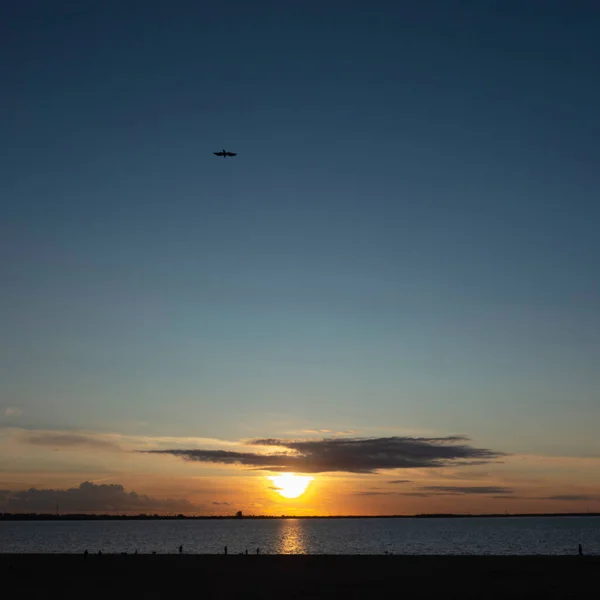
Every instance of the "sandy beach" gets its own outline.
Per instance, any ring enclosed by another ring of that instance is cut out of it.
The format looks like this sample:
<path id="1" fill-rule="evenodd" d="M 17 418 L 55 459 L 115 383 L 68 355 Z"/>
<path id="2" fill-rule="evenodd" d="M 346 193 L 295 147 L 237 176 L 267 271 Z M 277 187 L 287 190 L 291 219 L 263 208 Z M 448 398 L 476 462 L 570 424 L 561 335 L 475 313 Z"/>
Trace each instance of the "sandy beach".
<path id="1" fill-rule="evenodd" d="M 422 598 L 557 598 L 594 597 L 600 578 L 600 557 L 523 557 L 355 556 L 293 556 L 139 555 L 106 555 L 78 555 L 0 555 L 0 572 L 4 590 L 14 590 L 22 598 L 100 599 L 141 598 L 183 598 L 187 597 L 252 600 L 256 599 L 351 598 L 399 597 Z"/>

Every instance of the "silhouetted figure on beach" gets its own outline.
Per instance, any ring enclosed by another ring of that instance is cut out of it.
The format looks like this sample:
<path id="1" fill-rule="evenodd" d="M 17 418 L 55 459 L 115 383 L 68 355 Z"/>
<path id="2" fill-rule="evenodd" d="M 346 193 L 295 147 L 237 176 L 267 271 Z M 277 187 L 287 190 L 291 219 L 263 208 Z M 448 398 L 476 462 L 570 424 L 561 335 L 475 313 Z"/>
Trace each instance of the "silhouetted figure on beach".
<path id="1" fill-rule="evenodd" d="M 102 551 L 100 549 L 98 552 L 98 555 L 102 555 Z"/>
<path id="2" fill-rule="evenodd" d="M 136 549 L 134 553 L 136 556 L 138 554 L 138 550 Z"/>
<path id="3" fill-rule="evenodd" d="M 89 550 L 85 549 L 84 554 L 84 560 L 87 560 L 88 555 L 88 551 Z"/>
<path id="4" fill-rule="evenodd" d="M 583 552 L 582 545 L 581 542 L 578 546 L 578 554 L 581 556 L 583 556 Z"/>
<path id="5" fill-rule="evenodd" d="M 245 550 L 245 555 L 248 555 L 248 549 Z"/>
<path id="6" fill-rule="evenodd" d="M 228 548 L 226 545 L 224 548 L 224 554 L 227 555 L 228 553 Z"/>
<path id="7" fill-rule="evenodd" d="M 183 552 L 183 547 L 181 544 L 179 547 L 179 554 L 181 555 Z"/>
<path id="8" fill-rule="evenodd" d="M 258 546 L 256 549 L 256 554 L 259 555 L 260 553 L 260 549 Z"/>

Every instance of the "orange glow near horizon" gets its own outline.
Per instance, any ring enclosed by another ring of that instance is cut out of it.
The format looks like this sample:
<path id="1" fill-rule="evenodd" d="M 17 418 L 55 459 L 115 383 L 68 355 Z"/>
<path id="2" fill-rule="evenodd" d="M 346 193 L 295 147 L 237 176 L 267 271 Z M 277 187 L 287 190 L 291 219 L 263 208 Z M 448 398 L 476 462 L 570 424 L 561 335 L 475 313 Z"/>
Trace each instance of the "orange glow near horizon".
<path id="1" fill-rule="evenodd" d="M 141 513 L 230 516 L 241 510 L 244 515 L 291 516 L 392 515 L 435 514 L 600 513 L 599 457 L 558 456 L 515 454 L 485 466 L 429 468 L 371 473 L 324 472 L 320 473 L 268 472 L 230 465 L 190 463 L 175 457 L 160 460 L 154 455 L 135 452 L 137 448 L 159 449 L 204 444 L 203 439 L 158 437 L 51 430 L 33 430 L 4 426 L 0 422 L 0 489 L 9 493 L 0 494 L 0 512 L 27 513 L 31 512 L 50 513 L 59 505 L 61 513 L 74 512 L 90 514 L 137 514 Z M 79 486 L 86 481 L 92 485 L 81 491 Z M 220 447 L 229 448 L 234 444 L 222 442 Z"/>
<path id="2" fill-rule="evenodd" d="M 293 499 L 297 498 L 304 494 L 314 477 L 297 475 L 293 473 L 282 473 L 281 475 L 273 476 L 269 476 L 268 479 L 272 481 L 276 492 L 284 498 Z"/>

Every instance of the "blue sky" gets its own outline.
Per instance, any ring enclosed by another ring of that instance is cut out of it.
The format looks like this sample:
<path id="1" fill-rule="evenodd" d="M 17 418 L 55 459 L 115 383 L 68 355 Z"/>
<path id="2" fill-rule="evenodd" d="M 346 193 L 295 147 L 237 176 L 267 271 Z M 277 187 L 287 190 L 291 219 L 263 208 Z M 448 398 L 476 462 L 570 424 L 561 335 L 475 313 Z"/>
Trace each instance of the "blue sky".
<path id="1" fill-rule="evenodd" d="M 526 1 L 488 2 L 40 2 L 12 2 L 0 24 L 3 111 L 0 120 L 0 272 L 3 292 L 0 296 L 0 406 L 18 408 L 24 428 L 85 428 L 129 433 L 141 423 L 153 434 L 226 438 L 277 435 L 304 428 L 353 428 L 368 436 L 377 431 L 463 433 L 503 451 L 579 456 L 600 451 L 594 426 L 600 417 L 598 355 L 600 349 L 599 112 L 600 13 L 593 2 Z M 211 153 L 224 147 L 239 153 L 234 160 L 220 160 Z"/>

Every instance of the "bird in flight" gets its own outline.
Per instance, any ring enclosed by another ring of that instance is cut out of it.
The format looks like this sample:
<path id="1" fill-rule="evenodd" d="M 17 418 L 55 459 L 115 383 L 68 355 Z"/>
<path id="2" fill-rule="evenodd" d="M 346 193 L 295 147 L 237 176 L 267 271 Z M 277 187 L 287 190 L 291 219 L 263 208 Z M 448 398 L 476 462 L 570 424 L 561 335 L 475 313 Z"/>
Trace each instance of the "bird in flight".
<path id="1" fill-rule="evenodd" d="M 213 153 L 217 156 L 221 156 L 224 158 L 228 157 L 228 156 L 232 157 L 237 155 L 237 153 L 225 151 L 225 149 L 224 149 L 220 152 L 215 152 Z"/>

